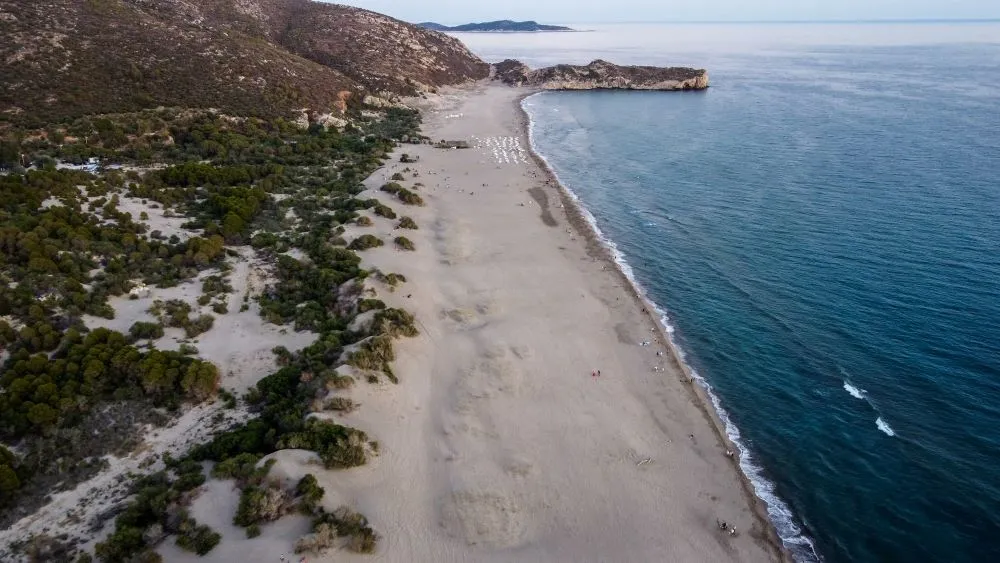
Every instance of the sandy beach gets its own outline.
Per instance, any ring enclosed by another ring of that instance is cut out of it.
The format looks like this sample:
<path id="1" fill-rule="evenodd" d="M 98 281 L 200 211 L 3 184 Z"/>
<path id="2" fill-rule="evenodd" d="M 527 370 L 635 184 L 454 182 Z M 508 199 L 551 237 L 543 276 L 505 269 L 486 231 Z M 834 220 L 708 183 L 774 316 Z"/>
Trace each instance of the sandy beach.
<path id="1" fill-rule="evenodd" d="M 416 313 L 422 335 L 397 343 L 399 385 L 357 386 L 351 397 L 363 407 L 335 420 L 360 428 L 380 440 L 380 455 L 364 467 L 335 472 L 321 471 L 306 452 L 280 451 L 273 474 L 293 480 L 314 472 L 327 492 L 323 504 L 330 508 L 347 503 L 366 515 L 384 539 L 372 561 L 776 561 L 783 557 L 716 428 L 715 422 L 665 344 L 661 328 L 587 232 L 557 187 L 530 154 L 519 100 L 526 92 L 503 87 L 479 86 L 445 93 L 424 104 L 424 132 L 433 139 L 470 140 L 473 149 L 440 149 L 427 145 L 402 145 L 391 162 L 366 181 L 371 194 L 418 222 L 419 230 L 402 233 L 416 243 L 416 252 L 399 251 L 391 245 L 362 252 L 366 266 L 404 274 L 408 281 L 397 288 L 377 287 L 380 299 Z M 169 542 L 160 549 L 169 561 L 279 561 L 309 524 L 299 516 L 265 527 L 263 536 L 248 541 L 230 522 L 237 492 L 212 486 L 192 507 L 192 513 L 224 534 L 223 542 L 204 559 L 182 552 Z M 415 185 L 427 206 L 407 207 L 377 188 L 396 172 L 404 174 L 406 188 Z M 374 227 L 351 227 L 346 238 L 370 232 L 388 241 L 399 235 L 394 221 L 372 216 Z M 369 560 L 338 551 L 311 560 Z M 735 537 L 718 529 L 717 519 L 730 523 L 739 532 Z M 402 152 L 418 159 L 416 163 L 399 163 Z"/>

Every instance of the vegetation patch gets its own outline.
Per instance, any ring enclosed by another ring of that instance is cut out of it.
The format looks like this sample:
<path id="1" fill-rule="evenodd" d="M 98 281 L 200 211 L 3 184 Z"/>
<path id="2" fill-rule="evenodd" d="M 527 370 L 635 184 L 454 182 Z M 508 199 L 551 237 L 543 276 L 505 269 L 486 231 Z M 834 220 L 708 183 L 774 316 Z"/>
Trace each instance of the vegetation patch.
<path id="1" fill-rule="evenodd" d="M 373 553 L 377 545 L 379 538 L 378 534 L 373 530 L 365 517 L 348 507 L 343 506 L 331 513 L 321 512 L 313 519 L 312 532 L 301 538 L 295 543 L 295 552 L 299 554 L 304 553 L 319 554 L 327 549 L 337 545 L 338 540 L 342 540 L 345 548 L 356 553 Z"/>
<path id="2" fill-rule="evenodd" d="M 374 206 L 374 213 L 379 216 L 384 217 L 391 220 L 396 219 L 397 216 L 395 212 L 389 207 L 380 203 L 379 203 Z"/>
<path id="3" fill-rule="evenodd" d="M 360 236 L 352 241 L 348 246 L 348 249 L 353 250 L 364 250 L 383 246 L 383 241 L 374 235 L 366 234 Z"/>
<path id="4" fill-rule="evenodd" d="M 403 187 L 399 183 L 391 182 L 381 186 L 380 190 L 394 195 L 402 202 L 408 205 L 414 205 L 423 206 L 424 204 L 422 198 L 417 194 Z"/>
<path id="5" fill-rule="evenodd" d="M 188 514 L 186 507 L 205 480 L 201 464 L 191 460 L 178 461 L 168 460 L 168 469 L 137 480 L 132 487 L 133 497 L 124 510 L 116 519 L 114 532 L 104 541 L 95 546 L 95 555 L 104 562 L 114 563 L 132 561 L 158 561 L 153 548 L 169 534 L 175 534 L 177 546 L 201 555 L 208 553 L 220 542 L 221 536 L 206 526 L 200 524 Z"/>
<path id="6" fill-rule="evenodd" d="M 205 314 L 195 317 L 191 316 L 192 309 L 190 305 L 182 300 L 174 299 L 165 301 L 155 300 L 153 305 L 148 312 L 158 318 L 164 326 L 184 329 L 187 338 L 192 338 L 210 330 L 214 323 L 214 319 L 211 315 Z"/>
<path id="7" fill-rule="evenodd" d="M 403 250 L 412 251 L 416 250 L 414 243 L 409 239 L 403 236 L 399 236 L 394 239 L 395 245 L 399 248 Z"/>
<path id="8" fill-rule="evenodd" d="M 133 426 L 166 421 L 185 404 L 207 400 L 219 387 L 218 369 L 197 357 L 198 349 L 184 342 L 179 352 L 138 349 L 133 342 L 162 338 L 165 327 L 182 328 L 189 339 L 209 331 L 215 319 L 182 300 L 156 301 L 150 310 L 158 322 L 134 322 L 126 335 L 103 329 L 87 331 L 83 315 L 114 317 L 107 299 L 139 286 L 172 287 L 215 269 L 202 280 L 199 305 L 225 315 L 230 287 L 226 258 L 243 256 L 225 245 L 250 244 L 271 267 L 273 281 L 258 297 L 262 318 L 319 334 L 317 341 L 298 352 L 279 355 L 280 369 L 260 381 L 245 398 L 254 418 L 223 432 L 179 460 L 165 459 L 166 469 L 134 481 L 131 499 L 115 521 L 115 531 L 95 549 L 97 558 L 106 562 L 156 561 L 155 546 L 172 534 L 179 547 L 204 555 L 218 543 L 219 535 L 192 519 L 186 511 L 204 480 L 201 461 L 214 461 L 213 477 L 236 479 L 243 490 L 237 518 L 253 536 L 263 523 L 297 506 L 334 531 L 334 536 L 358 552 L 370 551 L 378 538 L 360 514 L 342 511 L 326 515 L 318 505 L 323 493 L 313 477 L 291 491 L 274 492 L 261 458 L 283 448 L 314 450 L 328 469 L 362 465 L 377 449 L 364 432 L 308 416 L 316 403 L 342 413 L 358 407 L 352 400 L 331 395 L 356 383 L 334 369 L 348 346 L 357 346 L 354 361 L 389 371 L 393 337 L 417 334 L 411 318 L 376 299 L 359 299 L 365 276 L 357 254 L 343 245 L 344 224 L 365 224 L 360 209 L 394 220 L 395 211 L 373 199 L 361 200 L 362 180 L 378 167 L 401 135 L 414 135 L 419 118 L 415 112 L 390 108 L 382 120 L 364 118 L 354 107 L 354 123 L 340 131 L 319 126 L 304 129 L 286 120 L 228 116 L 206 111 L 166 109 L 74 119 L 34 131 L 12 128 L 0 130 L 0 166 L 12 159 L 33 169 L 10 168 L 0 179 L 0 314 L 0 345 L 9 356 L 0 375 L 0 440 L 18 447 L 0 451 L 0 525 L 32 510 L 59 483 L 66 487 L 101 470 L 103 453 L 127 454 L 139 442 Z M 168 217 L 184 217 L 187 234 L 165 236 L 119 209 L 124 195 L 139 198 Z M 85 164 L 94 159 L 102 165 L 114 163 L 145 171 L 100 169 L 95 174 L 55 168 L 56 163 Z M 351 330 L 353 318 L 365 310 L 377 311 L 370 329 Z M 370 248 L 383 242 L 360 237 L 351 243 Z M 391 286 L 403 280 L 399 275 L 378 276 Z M 227 408 L 235 407 L 235 396 L 222 395 Z M 283 254 L 294 248 L 304 256 L 301 260 Z"/>
<path id="9" fill-rule="evenodd" d="M 418 229 L 418 226 L 414 220 L 407 216 L 403 216 L 400 220 L 397 226 L 398 228 L 415 230 Z"/>

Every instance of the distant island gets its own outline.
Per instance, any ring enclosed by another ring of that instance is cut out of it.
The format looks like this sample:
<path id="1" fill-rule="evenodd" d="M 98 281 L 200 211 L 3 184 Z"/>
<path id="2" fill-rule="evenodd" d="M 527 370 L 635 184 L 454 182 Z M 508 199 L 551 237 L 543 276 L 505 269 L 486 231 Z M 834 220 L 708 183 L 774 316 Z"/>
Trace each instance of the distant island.
<path id="1" fill-rule="evenodd" d="M 473 23 L 455 26 L 447 26 L 432 22 L 425 22 L 416 24 L 424 28 L 444 32 L 450 31 L 455 32 L 553 32 L 576 31 L 572 28 L 560 26 L 540 24 L 534 21 L 526 21 L 518 22 L 510 20 L 500 20 L 491 22 Z"/>

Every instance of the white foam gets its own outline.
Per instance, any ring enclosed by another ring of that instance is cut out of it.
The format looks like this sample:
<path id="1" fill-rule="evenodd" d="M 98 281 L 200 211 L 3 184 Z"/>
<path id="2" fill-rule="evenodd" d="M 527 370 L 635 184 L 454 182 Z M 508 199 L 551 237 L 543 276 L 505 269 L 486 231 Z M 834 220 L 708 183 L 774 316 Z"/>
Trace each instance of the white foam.
<path id="1" fill-rule="evenodd" d="M 850 395 L 858 399 L 865 399 L 866 391 L 858 388 L 852 385 L 848 382 L 844 381 L 843 387 Z"/>
<path id="2" fill-rule="evenodd" d="M 876 420 L 876 424 L 877 428 L 889 436 L 895 436 L 895 432 L 880 416 Z"/>
<path id="3" fill-rule="evenodd" d="M 525 107 L 528 99 L 545 93 L 537 93 L 522 100 L 521 106 L 528 118 L 528 138 L 531 151 L 543 161 L 560 186 L 575 204 L 600 243 L 607 248 L 616 264 L 636 292 L 650 303 L 658 315 L 673 348 L 695 381 L 704 389 L 725 429 L 728 438 L 740 452 L 739 463 L 741 470 L 753 486 L 756 496 L 764 501 L 770 519 L 783 543 L 797 562 L 810 563 L 821 561 L 812 541 L 796 523 L 793 513 L 775 492 L 775 485 L 763 475 L 763 469 L 755 463 L 749 448 L 742 442 L 740 431 L 732 421 L 709 383 L 686 362 L 686 355 L 675 339 L 675 329 L 668 315 L 656 302 L 651 299 L 635 278 L 634 271 L 614 242 L 605 236 L 596 219 L 584 205 L 578 196 L 559 176 L 546 157 L 537 150 L 534 135 L 535 122 Z"/>

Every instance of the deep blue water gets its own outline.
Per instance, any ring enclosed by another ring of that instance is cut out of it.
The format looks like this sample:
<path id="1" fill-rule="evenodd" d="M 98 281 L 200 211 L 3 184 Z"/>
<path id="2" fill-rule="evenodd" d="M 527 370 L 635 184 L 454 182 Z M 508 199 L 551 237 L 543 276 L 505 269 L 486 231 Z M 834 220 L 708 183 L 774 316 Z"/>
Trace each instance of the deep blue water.
<path id="1" fill-rule="evenodd" d="M 710 383 L 763 474 L 822 559 L 832 562 L 1000 561 L 1000 44 L 954 40 L 921 42 L 919 29 L 908 41 L 800 40 L 685 53 L 684 61 L 710 68 L 713 86 L 708 92 L 671 94 L 628 92 L 545 93 L 528 99 L 536 147 L 595 217 L 598 226 L 625 256 L 637 280 L 667 313 L 690 364 Z M 634 37 L 597 40 L 606 53 L 533 45 L 527 54 L 499 43 L 478 46 L 486 56 L 517 55 L 536 61 L 597 55 L 628 62 L 663 62 L 664 52 L 628 47 Z M 799 543 L 795 554 L 804 561 L 813 558 L 812 550 Z M 794 529 L 779 521 L 788 538 Z"/>

